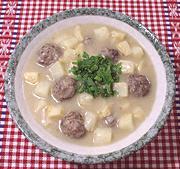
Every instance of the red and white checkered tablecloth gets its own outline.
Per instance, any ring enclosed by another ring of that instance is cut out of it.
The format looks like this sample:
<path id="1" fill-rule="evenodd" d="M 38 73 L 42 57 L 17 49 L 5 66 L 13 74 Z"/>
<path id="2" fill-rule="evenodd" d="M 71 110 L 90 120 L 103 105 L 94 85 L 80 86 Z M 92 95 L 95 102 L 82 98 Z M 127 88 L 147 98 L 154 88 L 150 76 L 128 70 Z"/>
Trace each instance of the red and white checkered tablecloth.
<path id="1" fill-rule="evenodd" d="M 62 168 L 66 169 L 72 168 L 81 169 L 108 168 L 121 169 L 132 169 L 141 168 L 156 169 L 160 168 L 165 169 L 167 168 L 180 169 L 180 11 L 180 1 L 176 0 L 153 0 L 149 1 L 145 0 L 126 0 L 81 0 L 72 1 L 74 0 L 61 0 L 57 1 L 49 0 L 0 0 L 0 169 L 15 168 L 13 169 L 23 168 Z M 123 159 L 109 163 L 92 165 L 85 165 L 69 163 L 60 159 L 56 159 L 48 154 L 40 150 L 27 140 L 12 120 L 8 111 L 4 96 L 3 85 L 3 78 L 9 57 L 21 37 L 35 24 L 41 20 L 57 12 L 73 8 L 79 8 L 82 7 L 88 7 L 107 8 L 116 11 L 122 12 L 136 19 L 154 32 L 165 46 L 173 62 L 176 75 L 176 95 L 173 109 L 164 127 L 154 139 L 142 149 Z"/>

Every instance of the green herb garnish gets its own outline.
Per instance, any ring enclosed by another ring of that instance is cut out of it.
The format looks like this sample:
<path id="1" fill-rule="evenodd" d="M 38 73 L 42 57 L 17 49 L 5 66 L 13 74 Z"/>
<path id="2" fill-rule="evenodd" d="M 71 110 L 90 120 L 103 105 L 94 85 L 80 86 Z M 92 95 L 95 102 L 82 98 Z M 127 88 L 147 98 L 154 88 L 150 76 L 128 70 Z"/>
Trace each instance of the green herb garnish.
<path id="1" fill-rule="evenodd" d="M 75 62 L 73 62 L 73 66 L 70 71 L 70 72 L 74 74 L 77 81 L 77 91 L 80 93 L 85 92 L 90 94 L 94 96 L 95 97 L 99 96 L 106 97 L 112 96 L 116 93 L 113 89 L 113 83 L 118 82 L 119 82 L 119 75 L 121 72 L 121 63 L 115 64 L 108 58 L 104 58 L 104 57 L 100 55 L 94 56 L 89 56 L 89 54 L 85 52 L 83 52 L 82 57 Z"/>

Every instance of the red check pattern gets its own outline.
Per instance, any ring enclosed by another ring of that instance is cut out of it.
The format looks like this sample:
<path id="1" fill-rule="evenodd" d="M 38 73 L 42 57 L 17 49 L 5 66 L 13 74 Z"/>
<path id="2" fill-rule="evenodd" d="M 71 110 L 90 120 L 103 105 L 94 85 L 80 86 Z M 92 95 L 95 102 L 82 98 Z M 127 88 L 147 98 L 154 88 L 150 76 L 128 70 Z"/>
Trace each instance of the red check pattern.
<path id="1" fill-rule="evenodd" d="M 161 1 L 155 0 L 148 1 L 144 0 L 136 0 L 138 1 L 129 0 L 125 1 L 121 0 L 79 0 L 75 1 L 71 0 L 52 1 L 48 0 L 10 0 L 2 0 L 0 3 L 0 169 L 8 169 L 12 168 L 16 169 L 23 168 L 44 168 L 83 169 L 108 168 L 117 169 L 136 169 L 152 168 L 156 169 L 160 168 L 164 169 L 169 168 L 176 169 L 180 169 L 180 15 L 179 11 L 180 5 L 180 1 L 170 0 L 165 0 Z M 4 97 L 3 84 L 3 78 L 7 63 L 9 57 L 19 40 L 32 26 L 41 20 L 57 12 L 74 8 L 79 8 L 81 7 L 87 7 L 108 8 L 112 10 L 122 12 L 136 19 L 154 32 L 165 46 L 172 60 L 176 74 L 176 95 L 173 109 L 164 127 L 154 139 L 142 149 L 123 159 L 109 163 L 92 165 L 85 165 L 69 163 L 60 159 L 56 159 L 48 154 L 40 150 L 27 140 L 21 132 L 16 126 L 12 120 L 9 114 Z"/>

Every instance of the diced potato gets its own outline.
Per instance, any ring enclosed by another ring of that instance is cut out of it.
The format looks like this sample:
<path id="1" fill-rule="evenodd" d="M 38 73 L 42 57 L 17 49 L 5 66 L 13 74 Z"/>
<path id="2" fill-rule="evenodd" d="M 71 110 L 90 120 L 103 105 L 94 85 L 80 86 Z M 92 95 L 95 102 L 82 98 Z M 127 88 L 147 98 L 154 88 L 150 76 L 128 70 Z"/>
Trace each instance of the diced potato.
<path id="1" fill-rule="evenodd" d="M 49 118 L 48 118 L 46 114 L 46 110 L 44 108 L 43 111 L 41 113 L 41 122 L 44 127 L 48 127 L 49 125 L 53 123 L 53 121 Z"/>
<path id="2" fill-rule="evenodd" d="M 121 108 L 124 110 L 129 108 L 130 106 L 130 102 L 126 101 L 124 101 L 120 103 Z"/>
<path id="3" fill-rule="evenodd" d="M 63 63 L 61 63 L 58 61 L 56 62 L 52 65 L 51 66 L 49 69 L 49 71 L 50 71 L 53 78 L 55 80 L 61 77 L 66 74 L 65 69 L 64 71 L 64 66 L 61 64 Z"/>
<path id="4" fill-rule="evenodd" d="M 77 54 L 79 54 L 83 52 L 84 50 L 84 45 L 85 44 L 81 43 L 79 44 L 78 44 L 75 50 Z"/>
<path id="5" fill-rule="evenodd" d="M 110 128 L 96 128 L 94 132 L 93 143 L 97 145 L 102 145 L 110 143 L 112 138 L 112 129 Z"/>
<path id="6" fill-rule="evenodd" d="M 40 81 L 36 86 L 34 91 L 34 95 L 35 94 L 40 97 L 47 98 L 48 97 L 51 84 L 49 81 Z"/>
<path id="7" fill-rule="evenodd" d="M 86 112 L 85 115 L 85 120 L 84 124 L 87 131 L 93 131 L 96 124 L 97 119 L 97 115 L 91 112 Z"/>
<path id="8" fill-rule="evenodd" d="M 83 93 L 79 94 L 79 95 L 77 99 L 79 105 L 82 106 L 87 105 L 93 100 L 93 96 L 89 95 L 91 94 L 86 93 Z"/>
<path id="9" fill-rule="evenodd" d="M 98 110 L 97 113 L 101 119 L 102 118 L 108 116 L 112 113 L 111 110 L 111 106 L 109 105 L 105 105 L 102 110 Z"/>
<path id="10" fill-rule="evenodd" d="M 116 31 L 112 31 L 111 34 L 112 38 L 118 39 L 119 40 L 123 40 L 124 39 L 126 34 L 122 32 L 118 31 L 120 32 Z"/>
<path id="11" fill-rule="evenodd" d="M 70 37 L 69 38 L 64 40 L 60 42 L 61 45 L 66 48 L 72 48 L 76 46 L 78 42 L 77 38 L 76 38 L 72 36 Z"/>
<path id="12" fill-rule="evenodd" d="M 137 69 L 140 73 L 142 71 L 144 64 L 144 60 L 140 61 L 141 62 L 137 65 Z"/>
<path id="13" fill-rule="evenodd" d="M 26 72 L 25 71 L 24 76 L 25 81 L 31 84 L 35 84 L 38 83 L 39 77 L 39 73 L 37 72 Z"/>
<path id="14" fill-rule="evenodd" d="M 127 83 L 123 82 L 118 82 L 120 83 L 114 83 L 113 88 L 116 92 L 117 91 L 118 94 L 116 95 L 122 97 L 127 97 L 128 95 L 128 87 Z"/>
<path id="15" fill-rule="evenodd" d="M 104 26 L 96 29 L 94 29 L 95 36 L 97 40 L 103 41 L 108 39 L 110 34 L 108 28 Z"/>
<path id="16" fill-rule="evenodd" d="M 74 34 L 75 36 L 80 42 L 83 41 L 83 38 L 80 27 L 78 24 L 77 26 L 75 26 L 74 30 Z"/>
<path id="17" fill-rule="evenodd" d="M 36 112 L 42 111 L 46 106 L 47 108 L 47 102 L 44 100 L 39 100 L 35 109 L 35 113 Z"/>
<path id="18" fill-rule="evenodd" d="M 133 111 L 133 117 L 138 120 L 143 120 L 145 116 L 145 112 L 144 111 L 141 107 L 137 106 L 139 107 L 135 107 Z"/>
<path id="19" fill-rule="evenodd" d="M 122 69 L 121 68 L 122 72 L 122 73 L 127 74 L 129 74 L 134 73 L 135 69 L 135 65 L 132 61 L 124 60 L 120 60 L 119 63 L 121 63 Z"/>
<path id="20" fill-rule="evenodd" d="M 138 46 L 136 46 L 132 48 L 132 56 L 139 59 L 143 57 L 144 53 L 142 48 Z"/>
<path id="21" fill-rule="evenodd" d="M 130 55 L 131 54 L 131 50 L 130 46 L 127 41 L 121 41 L 123 42 L 119 42 L 118 46 L 117 44 L 117 49 L 123 54 L 126 56 Z"/>
<path id="22" fill-rule="evenodd" d="M 62 106 L 60 105 L 49 105 L 46 110 L 46 114 L 48 118 L 57 117 L 62 117 L 63 113 L 63 111 L 64 111 Z"/>
<path id="23" fill-rule="evenodd" d="M 130 130 L 130 131 L 134 129 L 133 119 L 133 115 L 129 113 L 127 114 L 125 114 L 121 116 L 118 122 L 118 127 L 121 129 L 126 130 Z"/>
<path id="24" fill-rule="evenodd" d="M 73 49 L 69 49 L 71 48 L 67 49 L 64 51 L 64 53 L 63 57 L 60 58 L 59 61 L 64 63 L 67 64 L 68 64 L 73 61 L 77 58 L 76 51 Z"/>

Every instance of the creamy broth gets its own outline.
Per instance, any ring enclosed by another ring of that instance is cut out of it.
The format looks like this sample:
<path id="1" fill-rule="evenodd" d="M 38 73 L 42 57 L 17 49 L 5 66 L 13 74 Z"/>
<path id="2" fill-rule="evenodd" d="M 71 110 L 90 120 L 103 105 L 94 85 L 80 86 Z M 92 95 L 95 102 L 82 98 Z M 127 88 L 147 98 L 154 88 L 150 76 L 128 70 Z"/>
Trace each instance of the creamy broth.
<path id="1" fill-rule="evenodd" d="M 143 49 L 144 55 L 140 58 L 133 57 L 132 54 L 125 56 L 121 56 L 119 60 L 127 60 L 131 61 L 135 64 L 136 68 L 135 72 L 147 76 L 151 84 L 151 87 L 149 92 L 146 96 L 142 97 L 135 97 L 128 93 L 128 97 L 113 96 L 105 98 L 101 97 L 94 98 L 90 103 L 85 106 L 80 106 L 77 101 L 80 94 L 76 94 L 71 98 L 57 103 L 51 96 L 49 91 L 49 97 L 46 99 L 48 104 L 57 105 L 61 105 L 64 110 L 64 114 L 71 111 L 75 111 L 82 112 L 83 115 L 86 112 L 91 112 L 97 114 L 98 120 L 95 127 L 106 127 L 102 119 L 98 116 L 97 112 L 107 105 L 109 105 L 114 116 L 118 120 L 125 114 L 129 113 L 133 113 L 133 110 L 139 107 L 144 111 L 140 118 L 135 118 L 133 115 L 133 122 L 134 126 L 132 130 L 125 130 L 120 128 L 116 126 L 112 127 L 112 136 L 111 143 L 112 143 L 127 136 L 137 128 L 144 120 L 148 115 L 151 110 L 154 101 L 156 89 L 156 78 L 153 66 L 145 50 L 147 49 Z M 39 97 L 34 94 L 34 90 L 36 86 L 28 83 L 24 80 L 24 96 L 27 102 L 29 108 L 37 122 L 44 126 L 45 129 L 50 132 L 54 136 L 72 143 L 88 146 L 94 146 L 93 139 L 93 132 L 87 132 L 83 137 L 75 139 L 64 135 L 59 128 L 59 120 L 63 117 L 61 116 L 54 117 L 50 119 L 46 119 L 46 111 L 43 110 L 36 112 L 35 111 L 38 105 L 39 100 L 46 100 Z M 83 50 L 91 55 L 95 55 L 99 54 L 101 49 L 106 47 L 115 49 L 118 42 L 126 40 L 129 44 L 131 49 L 134 46 L 140 46 L 140 44 L 127 34 L 123 40 L 114 40 L 109 34 L 109 39 L 99 42 L 94 35 L 93 30 L 101 27 L 105 25 L 87 24 L 85 25 L 80 25 L 81 31 L 83 37 L 91 37 L 94 41 L 90 44 L 85 46 Z M 27 63 L 24 68 L 24 72 L 37 72 L 40 74 L 39 81 L 46 80 L 50 81 L 51 84 L 54 84 L 51 75 L 48 69 L 37 64 L 38 49 L 34 50 L 31 59 Z M 59 37 L 66 35 L 73 36 L 73 31 L 74 27 L 57 32 L 53 33 L 51 37 L 44 40 L 41 44 L 48 42 L 49 43 L 57 43 Z M 120 76 L 120 82 L 127 82 L 128 74 L 123 74 L 123 72 Z M 119 30 L 106 26 L 110 32 L 115 31 L 119 32 Z M 138 71 L 137 66 L 142 62 L 142 67 L 140 71 Z M 71 48 L 75 50 L 78 44 Z M 65 62 L 64 66 L 68 68 L 69 62 L 67 65 Z M 45 125 L 42 124 L 42 120 L 45 120 Z"/>

